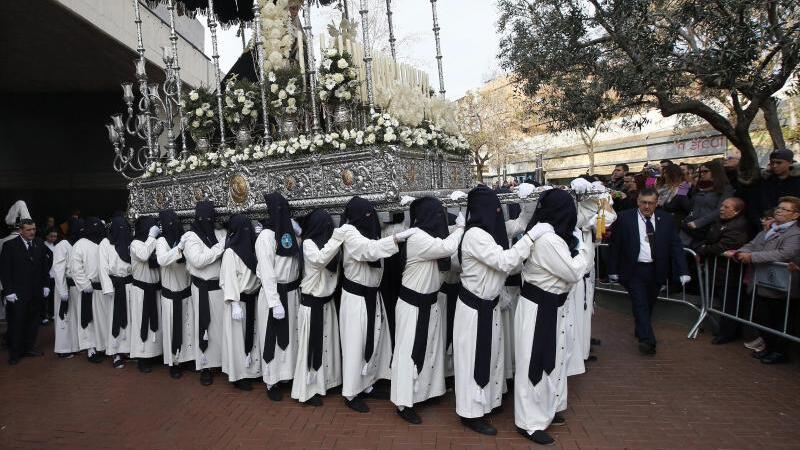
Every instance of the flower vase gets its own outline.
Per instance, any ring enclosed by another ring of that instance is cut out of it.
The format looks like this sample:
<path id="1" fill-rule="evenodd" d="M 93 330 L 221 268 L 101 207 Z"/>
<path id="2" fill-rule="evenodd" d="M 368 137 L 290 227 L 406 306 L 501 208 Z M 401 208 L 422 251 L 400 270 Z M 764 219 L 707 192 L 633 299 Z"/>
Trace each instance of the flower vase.
<path id="1" fill-rule="evenodd" d="M 202 155 L 206 154 L 210 148 L 210 141 L 208 137 L 204 136 L 196 136 L 192 135 L 193 139 L 195 143 L 197 152 Z"/>
<path id="2" fill-rule="evenodd" d="M 289 139 L 297 137 L 299 134 L 298 120 L 297 115 L 286 115 L 277 117 L 277 119 L 280 135 L 285 139 Z"/>
<path id="3" fill-rule="evenodd" d="M 245 148 L 250 144 L 252 140 L 251 131 L 249 127 L 243 124 L 236 132 L 235 136 L 237 145 L 241 148 Z"/>
<path id="4" fill-rule="evenodd" d="M 333 111 L 332 116 L 332 121 L 336 129 L 341 132 L 346 129 L 350 129 L 352 126 L 352 119 L 351 112 L 347 105 L 340 103 L 336 107 Z"/>

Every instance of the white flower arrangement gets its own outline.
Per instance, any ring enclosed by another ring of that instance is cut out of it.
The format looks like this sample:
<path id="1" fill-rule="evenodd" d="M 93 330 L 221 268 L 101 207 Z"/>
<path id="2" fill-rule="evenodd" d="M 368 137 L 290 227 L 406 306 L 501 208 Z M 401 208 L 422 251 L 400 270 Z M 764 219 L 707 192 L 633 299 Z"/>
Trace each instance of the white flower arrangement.
<path id="1" fill-rule="evenodd" d="M 271 114 L 277 116 L 291 116 L 297 114 L 299 110 L 299 106 L 303 104 L 303 91 L 300 86 L 301 78 L 299 71 L 295 67 L 291 67 L 277 71 L 270 71 L 267 76 L 268 90 L 268 107 Z"/>
<path id="2" fill-rule="evenodd" d="M 347 52 L 331 47 L 324 51 L 319 70 L 319 90 L 317 95 L 322 103 L 334 107 L 342 103 L 348 103 L 357 97 L 357 87 L 360 83 L 357 79 L 357 72 L 353 67 L 351 55 Z"/>
<path id="3" fill-rule="evenodd" d="M 290 53 L 294 40 L 295 29 L 291 21 L 291 15 L 289 11 L 289 0 L 262 1 L 261 18 L 261 25 L 264 56 L 264 69 L 265 73 L 287 68 L 289 64 Z"/>
<path id="4" fill-rule="evenodd" d="M 216 118 L 216 112 L 213 105 L 215 105 L 214 95 L 208 88 L 202 87 L 200 88 L 191 90 L 181 98 L 181 105 L 186 113 L 186 117 L 188 126 L 188 130 L 194 139 L 205 138 L 210 138 L 216 130 L 218 125 Z"/>
<path id="5" fill-rule="evenodd" d="M 247 80 L 239 80 L 236 76 L 232 76 L 226 83 L 224 93 L 224 99 L 223 112 L 226 123 L 231 127 L 237 128 L 241 126 L 252 126 L 256 124 L 260 115 L 261 103 L 260 88 L 255 84 Z"/>

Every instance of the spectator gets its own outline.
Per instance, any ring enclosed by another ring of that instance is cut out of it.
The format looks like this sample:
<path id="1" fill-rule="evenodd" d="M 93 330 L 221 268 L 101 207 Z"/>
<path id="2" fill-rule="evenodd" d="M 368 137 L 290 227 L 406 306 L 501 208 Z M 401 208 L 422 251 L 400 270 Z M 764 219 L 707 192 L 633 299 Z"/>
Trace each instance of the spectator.
<path id="1" fill-rule="evenodd" d="M 678 231 L 683 220 L 689 212 L 689 187 L 684 181 L 684 177 L 679 166 L 673 164 L 665 167 L 662 177 L 663 182 L 661 187 L 658 190 L 658 206 L 668 213 L 672 215 Z"/>
<path id="2" fill-rule="evenodd" d="M 645 179 L 642 175 L 630 172 L 625 175 L 624 180 L 625 182 L 623 192 L 614 197 L 614 208 L 617 212 L 635 208 L 636 206 L 636 199 L 640 190 L 644 189 Z"/>
<path id="3" fill-rule="evenodd" d="M 770 208 L 764 213 L 760 219 L 760 231 L 768 231 L 771 227 L 775 220 L 774 216 L 775 208 Z"/>
<path id="4" fill-rule="evenodd" d="M 774 221 L 769 230 L 762 231 L 752 240 L 737 250 L 728 250 L 723 254 L 743 264 L 753 264 L 757 272 L 760 265 L 778 262 L 789 263 L 795 261 L 800 253 L 800 229 L 797 225 L 797 221 L 800 216 L 800 198 L 792 196 L 780 197 L 774 216 Z M 774 330 L 783 330 L 784 316 L 786 309 L 786 294 L 782 291 L 758 285 L 756 293 L 756 321 L 761 324 Z M 758 348 L 755 355 L 763 364 L 773 364 L 786 362 L 787 342 L 771 333 L 762 332 L 763 348 Z M 792 277 L 791 292 L 796 299 L 800 283 L 797 282 L 799 277 Z M 793 308 L 789 308 L 789 317 L 794 317 Z M 795 325 L 793 321 L 789 321 L 790 328 Z M 791 329 L 786 331 L 792 333 Z"/>
<path id="5" fill-rule="evenodd" d="M 56 226 L 54 217 L 48 216 L 46 219 L 44 226 L 41 227 L 37 226 L 37 232 L 41 235 L 37 236 L 43 240 L 46 240 L 47 233 Z"/>
<path id="6" fill-rule="evenodd" d="M 624 191 L 625 175 L 629 172 L 629 168 L 627 164 L 617 164 L 615 166 L 610 179 L 606 185 L 609 190 L 616 191 Z"/>
<path id="7" fill-rule="evenodd" d="M 52 267 L 52 260 L 53 252 L 58 241 L 59 236 L 58 231 L 54 225 L 46 231 L 44 244 L 50 252 L 46 256 L 50 258 L 49 264 L 51 268 L 49 271 L 49 282 L 48 286 L 50 291 L 49 296 L 45 299 L 45 303 L 42 312 L 42 324 L 46 324 L 53 319 L 54 311 L 54 303 L 53 299 L 55 290 L 55 273 Z"/>
<path id="8" fill-rule="evenodd" d="M 733 196 L 733 190 L 728 181 L 721 163 L 717 160 L 712 160 L 700 165 L 698 171 L 699 177 L 692 196 L 690 213 L 685 220 L 685 224 L 692 241 L 701 241 L 710 224 L 717 219 L 722 201 L 727 198 Z M 685 243 L 691 239 L 684 238 Z"/>
<path id="9" fill-rule="evenodd" d="M 719 217 L 709 228 L 704 240 L 692 248 L 698 254 L 698 263 L 702 258 L 712 259 L 722 255 L 726 251 L 739 248 L 748 242 L 749 227 L 746 219 L 743 214 L 745 207 L 744 201 L 736 197 L 731 197 L 722 202 L 719 212 Z M 738 264 L 727 265 L 724 260 L 718 260 L 715 265 L 712 260 L 710 267 L 715 268 L 714 277 L 715 293 L 719 296 L 721 305 L 723 296 L 727 296 L 728 301 L 724 302 L 724 312 L 736 316 L 738 315 L 736 297 L 738 290 L 740 268 Z M 740 322 L 722 317 L 719 322 L 719 327 L 712 340 L 712 344 L 718 345 L 730 342 L 741 336 L 741 326 Z M 746 305 L 741 304 L 739 310 L 744 311 L 748 310 Z M 728 271 L 728 282 L 726 287 L 726 271 Z"/>
<path id="10" fill-rule="evenodd" d="M 672 161 L 669 159 L 664 159 L 659 162 L 659 163 L 662 174 L 668 166 L 674 165 L 673 161 Z"/>
<path id="11" fill-rule="evenodd" d="M 764 211 L 777 205 L 779 198 L 786 196 L 800 196 L 800 166 L 794 163 L 793 151 L 786 149 L 774 150 L 770 155 L 769 165 L 758 182 L 749 186 L 752 204 L 753 208 L 748 208 L 749 218 L 753 226 L 757 227 L 759 215 Z"/>
<path id="12" fill-rule="evenodd" d="M 686 184 L 691 188 L 694 187 L 696 180 L 696 165 L 688 163 L 680 163 L 679 166 L 681 170 L 684 182 Z"/>

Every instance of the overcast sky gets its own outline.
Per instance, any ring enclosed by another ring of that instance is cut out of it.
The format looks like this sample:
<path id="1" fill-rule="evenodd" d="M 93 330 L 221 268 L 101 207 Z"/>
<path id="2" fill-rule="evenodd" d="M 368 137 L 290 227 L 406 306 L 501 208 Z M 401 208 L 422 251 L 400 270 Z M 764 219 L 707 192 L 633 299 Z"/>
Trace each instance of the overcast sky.
<path id="1" fill-rule="evenodd" d="M 438 0 L 437 4 L 443 59 L 444 80 L 448 98 L 455 100 L 462 96 L 467 90 L 479 87 L 488 75 L 498 70 L 496 58 L 499 40 L 496 30 L 497 12 L 495 0 Z M 392 5 L 395 34 L 402 45 L 398 45 L 398 55 L 402 60 L 412 62 L 415 66 L 428 72 L 433 87 L 438 91 L 438 78 L 435 56 L 435 43 L 432 28 L 431 4 L 429 0 L 394 0 Z M 225 73 L 241 54 L 242 40 L 236 36 L 237 28 L 232 28 L 218 33 L 222 68 Z M 318 46 L 317 37 L 325 24 L 330 23 L 330 7 L 320 11 L 315 8 L 312 19 L 316 46 Z M 206 32 L 206 53 L 211 53 L 210 34 Z M 357 10 L 358 1 L 350 0 L 351 11 Z M 205 20 L 201 18 L 201 22 L 205 27 Z"/>

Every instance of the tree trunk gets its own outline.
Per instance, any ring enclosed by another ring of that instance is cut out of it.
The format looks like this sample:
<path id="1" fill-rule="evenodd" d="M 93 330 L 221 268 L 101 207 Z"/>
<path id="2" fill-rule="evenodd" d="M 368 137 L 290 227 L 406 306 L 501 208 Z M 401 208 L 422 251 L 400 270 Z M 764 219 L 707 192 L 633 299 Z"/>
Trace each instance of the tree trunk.
<path id="1" fill-rule="evenodd" d="M 590 175 L 594 175 L 595 171 L 595 159 L 594 148 L 594 144 L 593 142 L 588 146 L 589 166 L 589 173 Z"/>
<path id="2" fill-rule="evenodd" d="M 777 105 L 774 97 L 771 97 L 764 101 L 761 108 L 766 124 L 767 129 L 770 135 L 774 149 L 781 149 L 786 148 L 786 144 L 784 138 L 777 110 Z"/>
<path id="3" fill-rule="evenodd" d="M 760 169 L 757 154 L 750 135 L 748 127 L 737 126 L 735 130 L 736 138 L 735 147 L 740 151 L 741 155 L 739 167 L 739 177 L 746 181 L 751 181 L 760 176 Z"/>

